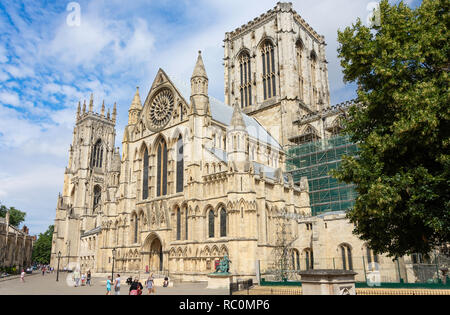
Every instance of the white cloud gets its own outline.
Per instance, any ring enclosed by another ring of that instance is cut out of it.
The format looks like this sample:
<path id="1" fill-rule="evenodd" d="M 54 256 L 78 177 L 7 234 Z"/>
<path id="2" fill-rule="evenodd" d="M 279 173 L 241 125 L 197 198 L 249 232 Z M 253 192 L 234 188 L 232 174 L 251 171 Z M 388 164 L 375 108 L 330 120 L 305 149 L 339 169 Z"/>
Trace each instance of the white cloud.
<path id="1" fill-rule="evenodd" d="M 17 107 L 20 106 L 20 100 L 18 95 L 16 94 L 18 93 L 12 92 L 11 92 L 4 91 L 0 92 L 0 103 Z"/>

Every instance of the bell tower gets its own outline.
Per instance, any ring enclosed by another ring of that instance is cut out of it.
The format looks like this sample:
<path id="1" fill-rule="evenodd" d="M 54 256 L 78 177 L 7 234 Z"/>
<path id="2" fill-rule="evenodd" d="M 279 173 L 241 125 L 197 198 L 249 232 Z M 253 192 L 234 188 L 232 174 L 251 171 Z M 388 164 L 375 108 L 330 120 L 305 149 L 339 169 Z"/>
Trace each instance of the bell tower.
<path id="1" fill-rule="evenodd" d="M 225 89 L 225 103 L 230 104 L 237 102 L 244 113 L 258 120 L 277 140 L 284 147 L 290 144 L 290 139 L 299 131 L 292 129 L 293 122 L 302 116 L 320 111 L 329 106 L 330 102 L 327 63 L 325 52 L 326 43 L 323 36 L 319 35 L 293 8 L 292 3 L 288 2 L 279 2 L 274 8 L 245 25 L 231 32 L 226 33 L 224 43 Z"/>

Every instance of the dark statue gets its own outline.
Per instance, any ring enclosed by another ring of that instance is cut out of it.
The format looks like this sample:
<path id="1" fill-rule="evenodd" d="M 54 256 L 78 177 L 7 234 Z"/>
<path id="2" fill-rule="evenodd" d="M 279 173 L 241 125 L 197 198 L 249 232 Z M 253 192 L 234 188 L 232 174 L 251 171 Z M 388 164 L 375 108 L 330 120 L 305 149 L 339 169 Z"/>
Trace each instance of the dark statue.
<path id="1" fill-rule="evenodd" d="M 231 261 L 229 259 L 227 255 L 225 255 L 223 259 L 221 259 L 219 264 L 216 268 L 215 274 L 216 273 L 229 273 L 229 269 Z"/>

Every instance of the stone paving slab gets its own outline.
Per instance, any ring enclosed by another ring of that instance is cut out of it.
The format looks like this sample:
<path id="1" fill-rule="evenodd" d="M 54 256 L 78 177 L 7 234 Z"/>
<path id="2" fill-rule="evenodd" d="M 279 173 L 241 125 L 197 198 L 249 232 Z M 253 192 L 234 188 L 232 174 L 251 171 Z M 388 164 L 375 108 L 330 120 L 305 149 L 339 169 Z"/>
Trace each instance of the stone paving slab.
<path id="1" fill-rule="evenodd" d="M 0 295 L 106 295 L 105 278 L 93 278 L 92 286 L 88 286 L 72 287 L 71 274 L 63 273 L 59 273 L 59 282 L 56 282 L 56 273 L 43 276 L 39 274 L 28 275 L 25 279 L 25 283 L 21 282 L 20 277 L 16 279 L 12 279 L 8 281 L 0 282 Z M 204 282 L 198 283 L 174 283 L 174 286 L 170 288 L 164 288 L 156 287 L 156 295 L 188 295 L 192 296 L 201 295 L 227 295 L 230 293 L 226 290 L 214 290 L 206 289 L 208 283 Z M 128 295 L 129 286 L 122 283 L 121 295 Z M 147 291 L 144 287 L 144 295 L 147 295 Z"/>

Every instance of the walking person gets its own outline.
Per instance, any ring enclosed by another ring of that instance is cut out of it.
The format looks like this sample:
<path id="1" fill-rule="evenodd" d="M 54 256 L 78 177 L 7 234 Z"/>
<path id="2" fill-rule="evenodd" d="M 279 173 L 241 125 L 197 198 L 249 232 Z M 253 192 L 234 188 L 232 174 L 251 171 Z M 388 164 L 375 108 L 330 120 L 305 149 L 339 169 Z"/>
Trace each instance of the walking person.
<path id="1" fill-rule="evenodd" d="M 80 277 L 80 273 L 78 269 L 76 269 L 73 274 L 73 279 L 75 282 L 75 287 L 78 287 L 79 285 Z"/>
<path id="2" fill-rule="evenodd" d="M 106 295 L 111 295 L 111 289 L 112 283 L 111 276 L 108 276 L 108 279 L 106 283 L 106 288 L 107 290 Z"/>
<path id="3" fill-rule="evenodd" d="M 22 269 L 21 276 L 21 282 L 24 283 L 25 282 L 24 277 L 25 277 L 25 273 L 24 269 Z"/>
<path id="4" fill-rule="evenodd" d="M 153 291 L 153 283 L 154 285 L 153 272 L 148 278 L 145 284 L 146 284 L 146 286 L 148 290 L 148 295 L 151 295 Z"/>
<path id="5" fill-rule="evenodd" d="M 115 295 L 120 295 L 120 284 L 121 286 L 120 279 L 120 274 L 117 274 L 117 278 L 116 278 L 114 283 Z"/>
<path id="6" fill-rule="evenodd" d="M 92 286 L 91 285 L 91 274 L 90 269 L 87 274 L 87 281 L 86 285 Z"/>

